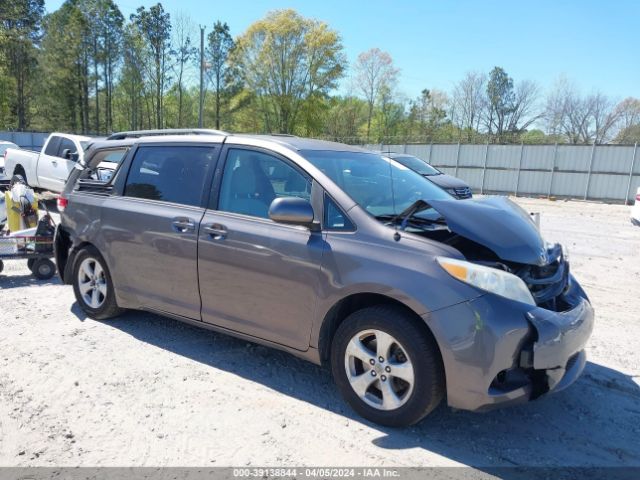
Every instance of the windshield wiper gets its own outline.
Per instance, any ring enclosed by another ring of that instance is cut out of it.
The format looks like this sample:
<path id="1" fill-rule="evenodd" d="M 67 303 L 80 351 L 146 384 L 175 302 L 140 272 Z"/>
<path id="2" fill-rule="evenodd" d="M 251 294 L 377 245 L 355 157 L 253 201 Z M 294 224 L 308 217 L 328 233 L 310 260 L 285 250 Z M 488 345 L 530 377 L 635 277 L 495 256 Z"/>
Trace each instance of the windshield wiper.
<path id="1" fill-rule="evenodd" d="M 399 224 L 400 230 L 405 230 L 407 225 L 410 223 L 419 227 L 425 225 L 442 224 L 441 219 L 432 220 L 427 218 L 415 217 L 415 214 L 428 209 L 432 207 L 425 201 L 420 199 L 411 204 L 411 205 L 397 215 L 378 215 L 374 218 L 381 220 L 390 220 L 390 223 L 395 224 Z"/>

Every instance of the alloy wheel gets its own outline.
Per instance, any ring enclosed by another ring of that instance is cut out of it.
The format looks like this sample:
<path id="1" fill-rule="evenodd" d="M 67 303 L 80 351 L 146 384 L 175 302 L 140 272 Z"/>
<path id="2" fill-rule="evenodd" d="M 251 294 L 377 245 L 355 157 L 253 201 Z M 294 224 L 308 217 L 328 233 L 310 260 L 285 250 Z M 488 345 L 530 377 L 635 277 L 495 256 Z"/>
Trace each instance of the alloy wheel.
<path id="1" fill-rule="evenodd" d="M 100 308 L 105 302 L 107 294 L 107 282 L 105 272 L 99 261 L 90 257 L 83 260 L 78 270 L 78 287 L 81 294 L 82 298 L 86 305 L 94 309 Z"/>
<path id="2" fill-rule="evenodd" d="M 386 411 L 398 409 L 407 402 L 411 395 L 415 381 L 415 377 L 413 365 L 404 348 L 397 339 L 382 330 L 370 329 L 359 332 L 353 336 L 346 347 L 344 360 L 347 378 L 352 388 L 359 398 L 371 407 Z"/>

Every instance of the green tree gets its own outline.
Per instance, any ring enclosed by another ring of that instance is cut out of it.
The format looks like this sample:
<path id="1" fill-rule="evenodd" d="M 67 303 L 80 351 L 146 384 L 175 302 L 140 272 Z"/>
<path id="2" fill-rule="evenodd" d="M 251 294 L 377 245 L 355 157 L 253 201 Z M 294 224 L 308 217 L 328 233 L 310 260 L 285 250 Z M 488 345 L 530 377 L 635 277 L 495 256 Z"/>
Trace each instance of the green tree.
<path id="1" fill-rule="evenodd" d="M 442 125 L 449 121 L 447 118 L 447 110 L 449 102 L 448 98 L 445 92 L 434 89 L 433 90 L 423 89 L 420 96 L 411 103 L 409 117 L 412 117 L 417 125 L 418 136 L 422 138 L 433 138 Z"/>
<path id="2" fill-rule="evenodd" d="M 137 23 L 129 22 L 123 29 L 123 64 L 118 84 L 115 93 L 118 113 L 115 122 L 119 129 L 132 129 L 151 128 L 151 111 L 148 104 L 148 95 L 146 91 L 147 80 L 146 73 L 149 69 L 146 65 L 148 58 L 148 51 L 145 41 L 140 32 Z"/>
<path id="3" fill-rule="evenodd" d="M 366 102 L 354 96 L 350 95 L 345 97 L 333 97 L 329 102 L 329 110 L 325 118 L 323 135 L 333 140 L 349 143 L 357 143 L 359 140 L 359 128 L 367 122 L 367 106 Z"/>
<path id="4" fill-rule="evenodd" d="M 146 10 L 143 6 L 138 8 L 136 14 L 132 14 L 130 18 L 136 25 L 140 34 L 147 44 L 149 53 L 152 61 L 142 63 L 152 68 L 149 74 L 154 90 L 153 105 L 156 128 L 163 128 L 164 123 L 163 112 L 163 97 L 168 80 L 170 45 L 171 29 L 170 14 L 165 12 L 160 2 Z"/>
<path id="5" fill-rule="evenodd" d="M 41 23 L 44 11 L 44 0 L 3 0 L 0 4 L 0 50 L 2 59 L 6 64 L 6 70 L 10 77 L 15 94 L 10 101 L 10 107 L 15 120 L 15 126 L 21 130 L 26 128 L 29 123 L 29 102 L 32 96 L 31 88 L 37 67 L 36 49 L 41 33 Z M 8 85 L 9 81 L 3 82 Z"/>
<path id="6" fill-rule="evenodd" d="M 94 62 L 96 81 L 95 79 L 96 111 L 96 124 L 100 130 L 99 112 L 100 106 L 98 97 L 99 93 L 98 84 L 98 67 L 100 64 L 104 99 L 104 110 L 105 114 L 104 125 L 105 131 L 111 131 L 113 127 L 113 103 L 112 99 L 115 82 L 115 74 L 120 62 L 122 54 L 123 32 L 124 18 L 118 7 L 113 0 L 88 0 L 95 5 L 93 11 L 95 15 L 95 19 L 93 23 L 94 32 L 95 57 Z"/>
<path id="7" fill-rule="evenodd" d="M 114 81 L 113 76 L 119 60 L 122 40 L 122 30 L 124 19 L 119 9 L 113 0 L 69 0 L 83 13 L 87 26 L 86 41 L 91 73 L 89 82 L 92 86 L 93 114 L 93 130 L 97 133 L 111 130 L 112 124 L 112 96 Z M 103 111 L 105 116 L 100 116 Z"/>
<path id="8" fill-rule="evenodd" d="M 221 120 L 221 112 L 223 103 L 227 103 L 233 93 L 238 91 L 237 73 L 229 62 L 231 54 L 235 46 L 235 42 L 230 34 L 229 27 L 226 23 L 216 21 L 213 26 L 213 30 L 208 35 L 208 45 L 207 49 L 208 69 L 209 78 L 214 88 L 215 105 L 215 128 L 220 130 Z"/>
<path id="9" fill-rule="evenodd" d="M 517 137 L 539 118 L 536 105 L 539 94 L 539 89 L 537 83 L 530 81 L 522 81 L 515 87 L 512 79 L 501 67 L 495 67 L 490 73 L 487 85 L 487 112 L 486 125 L 489 136 L 493 141 L 500 142 L 511 140 L 519 141 Z"/>
<path id="10" fill-rule="evenodd" d="M 198 50 L 193 44 L 191 34 L 193 29 L 191 20 L 185 14 L 179 14 L 176 18 L 174 32 L 173 47 L 170 54 L 174 57 L 174 68 L 176 72 L 176 79 L 175 90 L 177 94 L 177 111 L 176 126 L 181 127 L 185 126 L 184 118 L 185 114 L 184 110 L 185 84 L 184 80 L 186 69 L 190 63 L 192 63 L 197 56 Z"/>
<path id="11" fill-rule="evenodd" d="M 326 23 L 313 19 L 304 18 L 293 10 L 278 10 L 270 13 L 263 19 L 252 24 L 244 34 L 239 37 L 233 58 L 243 80 L 247 87 L 255 96 L 262 110 L 265 129 L 286 133 L 294 132 L 297 118 L 302 106 L 313 98 L 327 95 L 336 85 L 337 80 L 342 76 L 345 66 L 345 59 L 339 33 L 330 29 Z"/>
<path id="12" fill-rule="evenodd" d="M 496 67 L 490 72 L 487 87 L 488 110 L 487 117 L 487 127 L 489 135 L 495 135 L 499 142 L 505 131 L 508 117 L 513 110 L 514 106 L 514 92 L 513 81 L 501 67 Z"/>
<path id="13" fill-rule="evenodd" d="M 402 124 L 404 117 L 405 106 L 403 102 L 399 101 L 390 87 L 385 85 L 380 90 L 377 102 L 378 108 L 371 124 L 367 121 L 367 141 L 370 141 L 370 127 L 373 126 L 376 133 L 375 140 L 380 143 L 393 143 L 401 133 Z"/>
<path id="14" fill-rule="evenodd" d="M 43 23 L 44 29 L 40 59 L 43 79 L 40 84 L 41 96 L 38 107 L 42 126 L 48 129 L 53 128 L 85 133 L 89 131 L 89 88 L 90 46 L 89 37 L 90 27 L 85 16 L 75 0 L 67 0 L 58 10 L 46 16 Z"/>

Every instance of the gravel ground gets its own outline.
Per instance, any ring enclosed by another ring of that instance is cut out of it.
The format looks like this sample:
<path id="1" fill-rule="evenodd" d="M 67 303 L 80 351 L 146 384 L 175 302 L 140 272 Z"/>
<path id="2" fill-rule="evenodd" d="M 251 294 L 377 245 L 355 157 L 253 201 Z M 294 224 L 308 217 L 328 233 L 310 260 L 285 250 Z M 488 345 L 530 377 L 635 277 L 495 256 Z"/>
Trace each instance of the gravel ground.
<path id="1" fill-rule="evenodd" d="M 132 312 L 108 323 L 86 319 L 74 302 L 72 289 L 56 280 L 41 283 L 30 276 L 24 261 L 7 263 L 0 280 L 0 466 L 273 466 L 318 465 L 424 466 L 471 465 L 481 470 L 501 466 L 640 466 L 640 318 L 640 228 L 630 226 L 626 207 L 591 203 L 517 199 L 527 210 L 541 212 L 544 235 L 569 246 L 573 271 L 591 297 L 597 313 L 597 324 L 588 348 L 589 361 L 583 376 L 569 389 L 525 405 L 482 414 L 455 411 L 443 406 L 414 428 L 400 430 L 380 427 L 358 418 L 341 400 L 327 371 L 289 355 L 147 313 Z"/>

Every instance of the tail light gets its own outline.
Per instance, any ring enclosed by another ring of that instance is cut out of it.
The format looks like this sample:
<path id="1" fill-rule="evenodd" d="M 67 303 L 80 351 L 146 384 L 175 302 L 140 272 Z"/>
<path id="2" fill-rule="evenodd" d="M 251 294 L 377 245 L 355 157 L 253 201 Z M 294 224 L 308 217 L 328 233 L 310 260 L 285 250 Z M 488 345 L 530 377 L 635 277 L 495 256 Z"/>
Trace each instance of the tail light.
<path id="1" fill-rule="evenodd" d="M 57 199 L 57 207 L 59 212 L 64 212 L 68 204 L 68 199 L 63 196 L 58 196 Z"/>
<path id="2" fill-rule="evenodd" d="M 638 193 L 635 198 L 636 202 L 640 202 L 640 193 Z"/>

